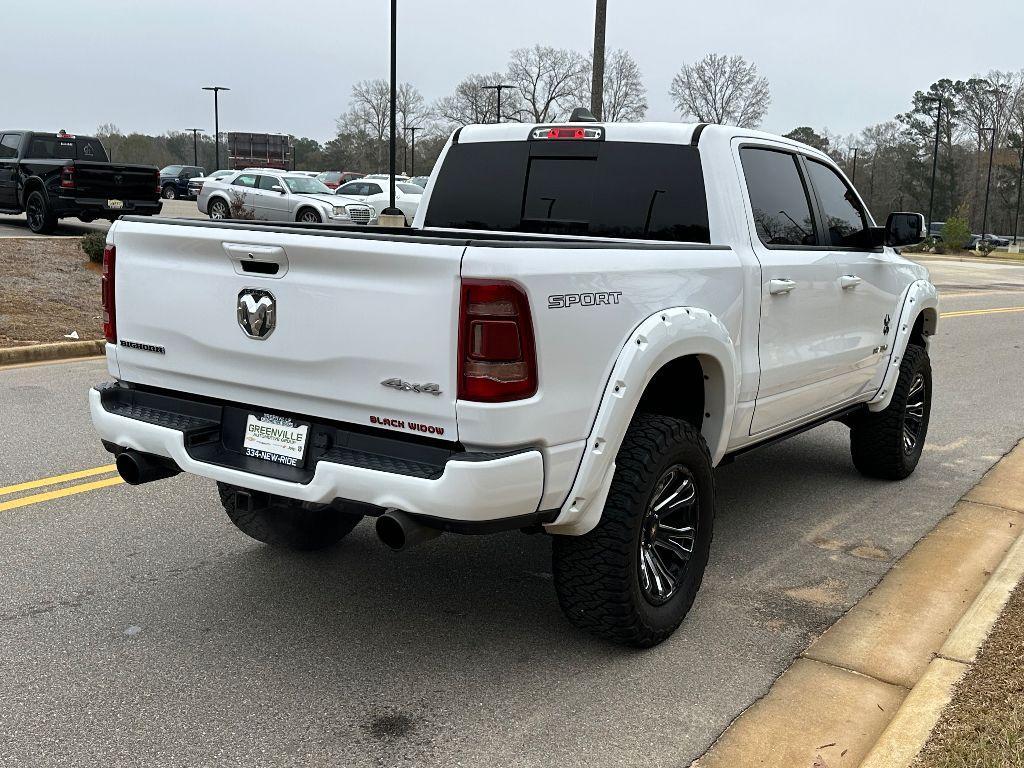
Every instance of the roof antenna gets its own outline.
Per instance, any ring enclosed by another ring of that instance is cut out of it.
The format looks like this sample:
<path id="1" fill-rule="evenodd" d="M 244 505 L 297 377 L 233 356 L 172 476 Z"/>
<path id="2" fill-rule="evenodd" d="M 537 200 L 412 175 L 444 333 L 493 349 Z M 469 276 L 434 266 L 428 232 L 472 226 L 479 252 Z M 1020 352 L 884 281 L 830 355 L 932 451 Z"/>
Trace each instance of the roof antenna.
<path id="1" fill-rule="evenodd" d="M 583 107 L 579 107 L 574 109 L 570 117 L 570 122 L 597 122 L 596 117 L 591 113 L 589 109 Z"/>

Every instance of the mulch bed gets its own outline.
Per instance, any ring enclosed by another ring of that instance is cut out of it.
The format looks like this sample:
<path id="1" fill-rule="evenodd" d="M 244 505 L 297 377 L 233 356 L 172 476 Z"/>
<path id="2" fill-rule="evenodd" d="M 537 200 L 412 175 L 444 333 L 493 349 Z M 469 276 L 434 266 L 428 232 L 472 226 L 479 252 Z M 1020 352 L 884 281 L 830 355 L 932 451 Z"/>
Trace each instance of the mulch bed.
<path id="1" fill-rule="evenodd" d="M 953 699 L 942 715 L 913 768 L 1019 768 L 1024 765 L 1024 586 L 1018 586 L 979 653 L 975 663 L 956 687 Z"/>
<path id="2" fill-rule="evenodd" d="M 81 250 L 77 239 L 40 239 L 0 239 L 0 348 L 42 343 L 65 341 L 68 335 L 76 330 L 80 339 L 102 339 L 102 326 L 99 266 L 91 263 Z"/>

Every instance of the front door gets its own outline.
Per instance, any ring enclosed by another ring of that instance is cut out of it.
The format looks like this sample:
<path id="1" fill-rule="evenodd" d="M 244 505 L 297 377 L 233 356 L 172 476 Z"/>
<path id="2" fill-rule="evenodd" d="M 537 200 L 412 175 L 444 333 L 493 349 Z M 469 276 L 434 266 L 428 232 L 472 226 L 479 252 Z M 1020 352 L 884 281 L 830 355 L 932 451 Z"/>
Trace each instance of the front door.
<path id="1" fill-rule="evenodd" d="M 835 305 L 839 298 L 838 267 L 829 248 L 822 244 L 820 228 L 805 179 L 801 158 L 784 148 L 768 144 L 744 142 L 738 153 L 748 195 L 747 214 L 752 246 L 761 265 L 761 311 L 758 347 L 761 376 L 750 433 L 755 435 L 825 410 L 842 399 L 836 369 L 840 341 Z"/>
<path id="2" fill-rule="evenodd" d="M 902 289 L 914 278 L 900 269 L 897 257 L 890 251 L 873 245 L 870 229 L 872 222 L 866 208 L 854 189 L 831 165 L 808 158 L 806 164 L 808 175 L 818 203 L 821 218 L 826 224 L 825 236 L 840 270 L 840 299 L 834 310 L 840 320 L 842 337 L 840 367 L 847 380 L 847 393 L 853 398 L 880 384 L 876 376 L 883 371 L 890 354 L 890 345 L 895 332 Z"/>
<path id="3" fill-rule="evenodd" d="M 271 221 L 291 221 L 289 194 L 283 180 L 277 176 L 261 175 L 254 193 L 256 202 L 256 218 Z"/>

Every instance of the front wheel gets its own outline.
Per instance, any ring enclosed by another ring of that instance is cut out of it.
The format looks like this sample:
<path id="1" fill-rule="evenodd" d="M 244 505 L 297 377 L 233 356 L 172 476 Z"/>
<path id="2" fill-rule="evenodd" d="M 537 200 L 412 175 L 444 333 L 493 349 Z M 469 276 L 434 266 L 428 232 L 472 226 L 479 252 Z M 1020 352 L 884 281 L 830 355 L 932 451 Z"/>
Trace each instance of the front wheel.
<path id="1" fill-rule="evenodd" d="M 208 207 L 209 213 L 209 217 L 214 220 L 228 219 L 230 216 L 230 210 L 227 202 L 220 198 L 214 198 L 209 203 Z"/>
<path id="2" fill-rule="evenodd" d="M 298 217 L 298 221 L 305 223 L 321 223 L 321 217 L 315 210 L 307 208 L 301 211 Z"/>
<path id="3" fill-rule="evenodd" d="M 647 648 L 662 642 L 675 631 L 692 605 L 703 578 L 712 539 L 715 499 L 714 477 L 708 448 L 696 427 L 678 419 L 650 414 L 638 414 L 630 425 L 616 459 L 616 470 L 599 524 L 585 536 L 556 536 L 553 545 L 553 575 L 559 602 L 567 618 L 577 627 L 618 643 Z"/>
<path id="4" fill-rule="evenodd" d="M 904 355 L 890 405 L 881 412 L 865 412 L 851 423 L 851 452 L 854 465 L 862 475 L 882 479 L 901 480 L 913 473 L 921 457 L 930 419 L 932 376 L 929 358 L 924 346 L 909 344 Z"/>
<path id="5" fill-rule="evenodd" d="M 361 515 L 347 513 L 336 505 L 308 503 L 275 495 L 252 494 L 264 500 L 259 506 L 245 508 L 236 504 L 236 493 L 245 489 L 218 482 L 218 491 L 221 502 L 230 519 L 238 529 L 252 538 L 271 546 L 309 551 L 327 548 L 351 532 L 362 519 Z"/>

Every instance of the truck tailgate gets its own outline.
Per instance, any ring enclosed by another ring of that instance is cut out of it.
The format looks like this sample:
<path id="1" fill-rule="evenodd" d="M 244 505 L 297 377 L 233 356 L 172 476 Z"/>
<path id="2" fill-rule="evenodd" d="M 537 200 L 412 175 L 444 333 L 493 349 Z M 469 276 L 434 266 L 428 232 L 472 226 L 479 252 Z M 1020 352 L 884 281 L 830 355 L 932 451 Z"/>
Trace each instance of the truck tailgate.
<path id="1" fill-rule="evenodd" d="M 171 222 L 121 220 L 115 225 L 117 360 L 121 380 L 275 410 L 456 441 L 456 349 L 462 245 L 419 242 L 411 239 L 373 240 L 324 231 L 306 233 L 237 229 Z M 274 327 L 259 323 L 258 305 L 265 295 L 273 305 Z M 441 394 L 381 384 L 396 379 L 415 385 L 436 384 Z M 254 339 L 241 325 L 239 305 L 243 315 L 256 308 L 248 330 L 264 337 Z"/>
<path id="2" fill-rule="evenodd" d="M 75 161 L 75 176 L 76 194 L 81 197 L 104 199 L 140 200 L 154 201 L 159 198 L 159 174 L 153 167 L 137 165 L 125 165 L 86 161 Z"/>

